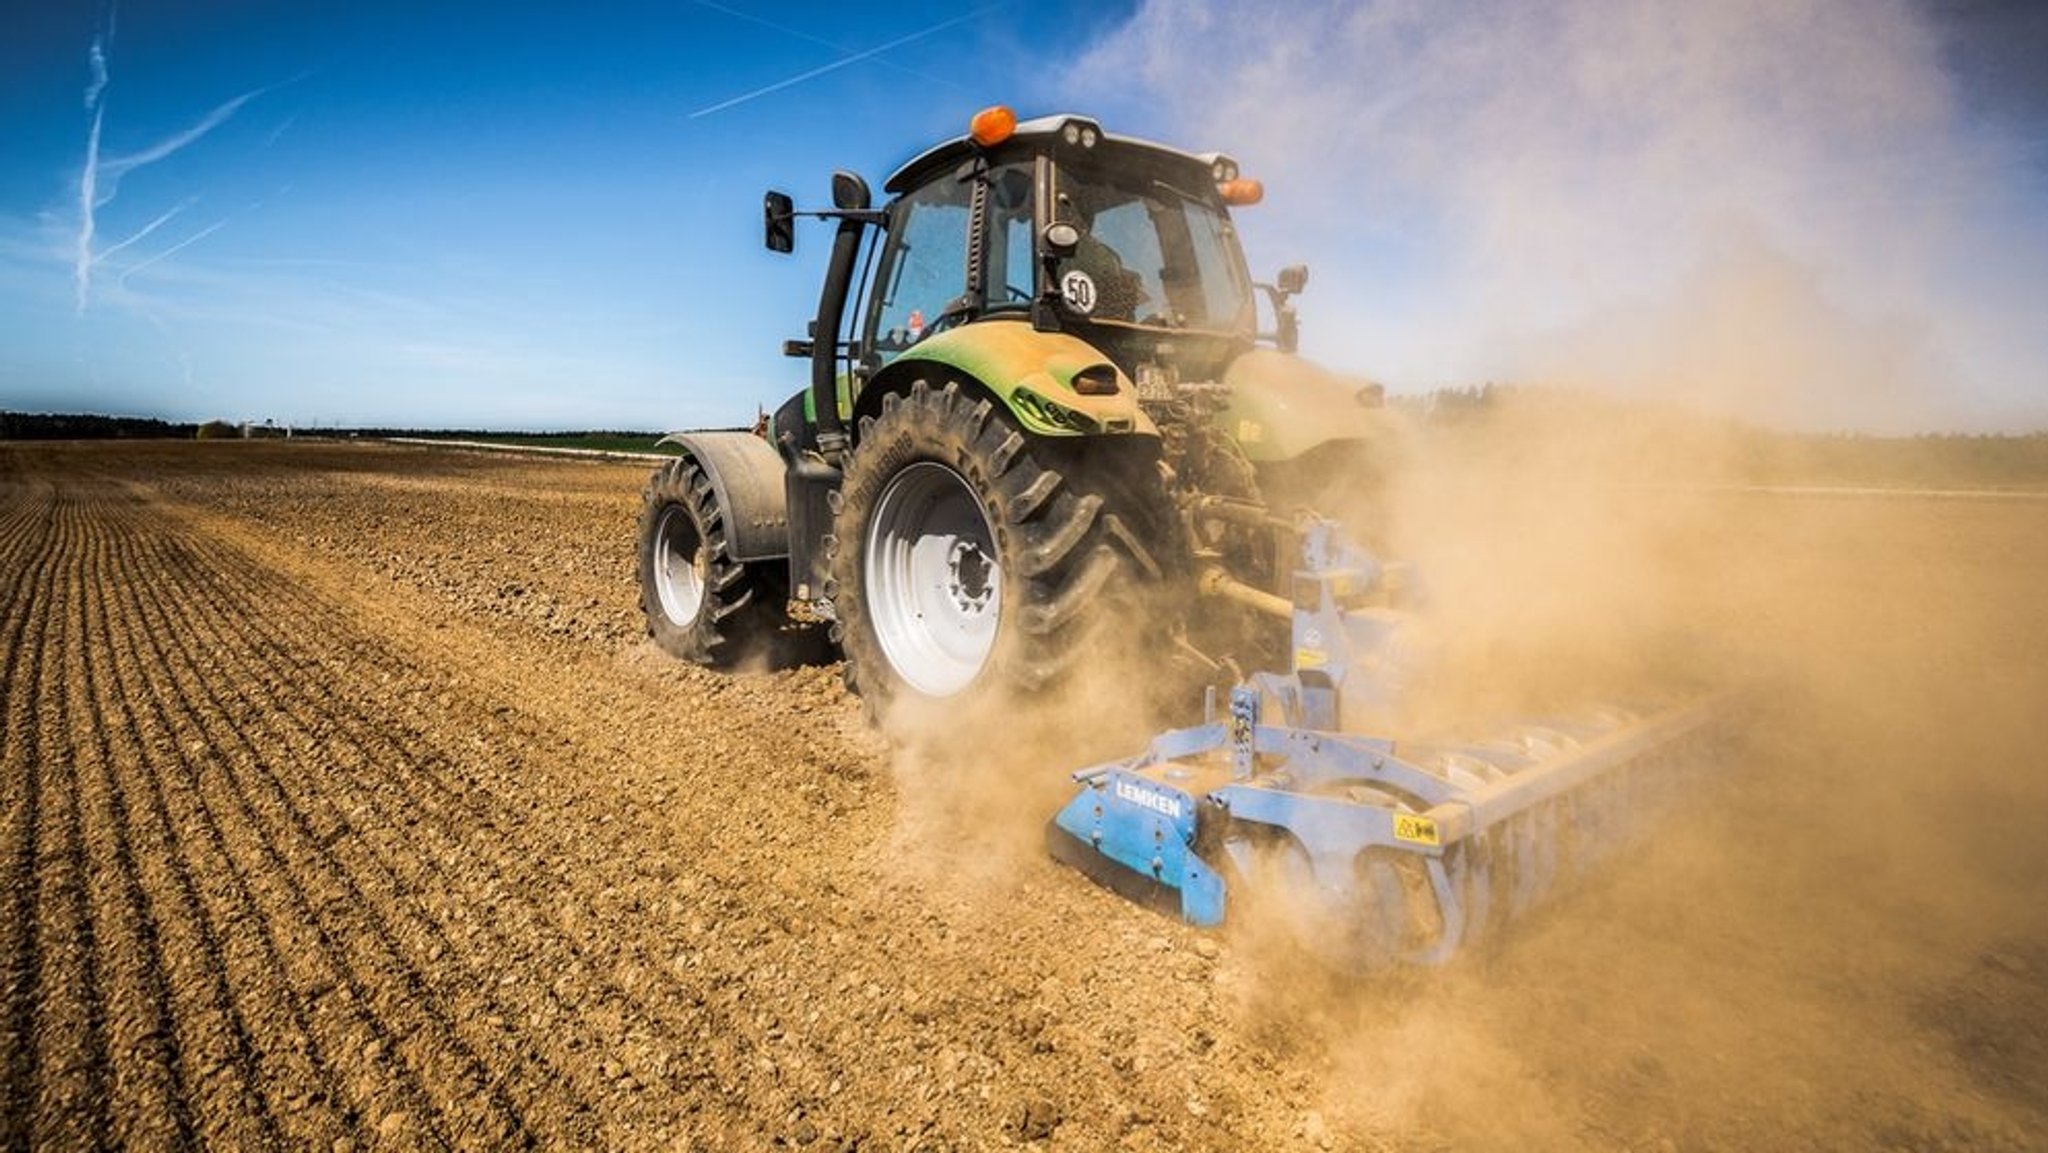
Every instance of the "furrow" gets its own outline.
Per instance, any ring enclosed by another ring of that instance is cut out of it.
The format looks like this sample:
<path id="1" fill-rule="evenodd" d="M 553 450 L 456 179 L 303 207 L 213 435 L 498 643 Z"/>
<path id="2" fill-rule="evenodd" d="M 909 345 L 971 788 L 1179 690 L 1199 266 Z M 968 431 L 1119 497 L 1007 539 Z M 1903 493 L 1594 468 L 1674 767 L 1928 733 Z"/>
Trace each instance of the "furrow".
<path id="1" fill-rule="evenodd" d="M 48 490 L 43 490 L 31 516 L 26 514 L 9 533 L 17 547 L 0 569 L 6 579 L 0 585 L 6 591 L 0 597 L 0 636 L 5 638 L 0 651 L 0 684 L 13 688 L 24 664 L 39 650 L 26 642 L 26 633 L 38 603 L 47 607 L 54 599 L 46 579 L 57 558 L 52 548 L 54 537 L 54 502 Z M 4 756 L 14 742 L 28 738 L 33 726 L 10 709 L 6 712 L 4 729 L 0 729 L 0 756 Z M 11 705 L 27 708 L 28 694 L 14 693 L 9 699 Z"/>
<path id="2" fill-rule="evenodd" d="M 46 513 L 31 535 L 28 567 L 10 586 L 3 685 L 7 688 L 4 746 L 0 746 L 0 773 L 4 773 L 6 805 L 0 831 L 0 877 L 4 877 L 4 914 L 0 914 L 0 995 L 4 995 L 4 1023 L 0 1023 L 0 1148 L 26 1148 L 30 1144 L 37 1073 L 36 994 L 42 946 L 36 917 L 39 879 L 38 858 L 43 849 L 42 807 L 40 763 L 43 756 L 40 716 L 44 701 L 41 653 L 49 642 L 51 607 L 60 602 L 57 584 L 60 560 L 54 513 Z"/>
<path id="3" fill-rule="evenodd" d="M 22 579 L 33 570 L 44 536 L 40 522 L 48 518 L 47 504 L 40 508 L 24 500 L 18 500 L 0 512 L 0 586 L 6 590 L 0 601 L 11 604 L 25 595 L 21 587 Z"/>
<path id="4" fill-rule="evenodd" d="M 508 835 L 491 824 L 473 829 L 479 786 L 462 776 L 456 758 L 435 747 L 408 747 L 388 735 L 387 728 L 423 732 L 430 728 L 402 698 L 379 702 L 373 713 L 351 693 L 315 696 L 322 671 L 301 654 L 363 647 L 360 636 L 329 625 L 335 610 L 269 574 L 224 557 L 209 560 L 208 574 L 239 587 L 238 598 L 252 605 L 292 601 L 290 611 L 248 612 L 205 622 L 233 630 L 238 637 L 202 637 L 193 629 L 194 640 L 219 650 L 239 643 L 261 651 L 248 687 L 269 695 L 255 713 L 276 725 L 283 744 L 316 748 L 316 735 L 305 718 L 316 718 L 318 751 L 332 762 L 317 777 L 302 764 L 279 763 L 307 778 L 288 791 L 314 803 L 303 819 L 310 828 L 348 828 L 353 836 L 335 841 L 377 885 L 403 895 L 442 894 L 459 887 L 460 901 L 441 900 L 439 911 L 420 910 L 415 896 L 397 905 L 407 917 L 406 936 L 420 932 L 453 955 L 544 956 L 553 960 L 521 969 L 569 975 L 575 988 L 626 1011 L 635 1031 L 654 1036 L 674 1054 L 700 1051 L 707 1029 L 746 1051 L 745 1029 L 712 1011 L 702 991 L 690 988 L 671 972 L 640 972 L 633 988 L 607 975 L 558 912 L 580 902 L 557 879 L 535 869 L 529 857 L 575 857 L 565 846 L 547 845 L 534 854 L 486 854 Z M 498 997 L 522 997 L 525 1018 L 555 1034 L 576 1024 L 559 1018 L 559 997 L 529 978 L 502 986 Z M 569 1070 L 574 1089 L 600 1095 L 612 1087 L 574 1063 Z M 416 787 L 435 764 L 459 779 L 422 795 Z M 604 1051 L 618 1038 L 594 1035 L 570 1046 Z M 690 1079 L 688 1072 L 664 1076 L 659 1068 L 634 1070 L 639 1079 Z M 517 740 L 482 741 L 495 723 L 484 719 L 479 745 L 517 747 Z M 492 907 L 493 916 L 480 922 L 464 917 L 464 909 Z M 334 810 L 337 793 L 350 793 L 347 815 Z M 417 671 L 396 665 L 397 681 L 417 678 Z M 516 833 L 526 838 L 541 832 L 525 826 Z"/>
<path id="5" fill-rule="evenodd" d="M 78 593 L 87 577 L 86 554 L 93 526 L 87 499 L 75 494 L 60 500 L 53 550 L 56 556 L 55 592 L 36 670 L 41 706 L 35 719 L 42 744 L 33 762 L 45 839 L 36 852 L 36 874 L 33 1063 L 35 1115 L 30 1131 L 33 1144 L 49 1148 L 95 1148 L 106 1136 L 107 1057 L 100 1026 L 104 1016 L 95 934 L 98 926 L 89 898 L 90 870 L 78 790 L 78 755 L 70 740 L 74 712 L 85 705 L 74 698 L 73 679 L 78 663 L 86 658 L 83 615 Z"/>
<path id="6" fill-rule="evenodd" d="M 330 877 L 307 871 L 303 847 L 283 843 L 252 779 L 268 770 L 263 755 L 241 730 L 263 722 L 259 709 L 233 686 L 250 673 L 255 655 L 197 642 L 191 632 L 218 614 L 263 610 L 222 597 L 188 549 L 167 547 L 167 567 L 183 595 L 146 603 L 144 612 L 156 657 L 177 674 L 167 686 L 199 736 L 215 752 L 196 783 L 193 802 L 217 831 L 230 871 L 242 881 L 259 927 L 250 947 L 249 971 L 268 977 L 266 995 L 286 1000 L 311 995 L 315 1027 L 336 1040 L 330 1047 L 368 1122 L 404 1127 L 435 1112 L 436 1097 L 410 1052 L 435 1025 L 415 1013 L 409 991 L 419 988 L 418 974 L 405 972 L 349 926 L 337 925 L 354 899 Z"/>
<path id="7" fill-rule="evenodd" d="M 223 826 L 205 800 L 204 782 L 217 772 L 216 760 L 177 682 L 200 673 L 170 664 L 157 632 L 164 621 L 156 609 L 162 589 L 177 578 L 167 567 L 157 567 L 148 582 L 123 582 L 119 604 L 125 628 L 114 630 L 119 660 L 142 691 L 129 693 L 138 728 L 155 734 L 138 784 L 149 820 L 138 832 L 163 884 L 174 892 L 179 915 L 164 919 L 165 954 L 178 960 L 172 984 L 181 994 L 178 1054 L 207 1143 L 234 1148 L 275 1148 L 307 1144 L 300 1138 L 318 1132 L 334 1140 L 358 1119 L 352 1103 L 331 1101 L 322 1093 L 283 1102 L 295 1139 L 288 1141 L 265 1088 L 278 1091 L 308 1065 L 320 1068 L 319 1051 L 304 1029 L 285 1036 L 304 1016 L 278 984 L 279 950 Z"/>
<path id="8" fill-rule="evenodd" d="M 182 943 L 180 933 L 166 933 L 164 920 L 179 915 L 174 887 L 163 875 L 164 845 L 147 841 L 138 855 L 136 798 L 150 753 L 122 686 L 142 674 L 125 655 L 120 623 L 129 618 L 114 601 L 112 590 L 134 575 L 125 518 L 108 518 L 95 535 L 89 579 L 81 597 L 89 607 L 83 676 L 75 689 L 88 708 L 80 711 L 73 740 L 85 750 L 92 772 L 81 765 L 81 783 L 94 831 L 96 906 L 105 912 L 107 927 L 100 940 L 107 973 L 110 1042 L 112 1047 L 111 1136 L 121 1146 L 188 1147 L 198 1139 L 186 1069 L 179 1062 L 181 1015 L 173 1005 L 174 970 L 164 955 L 164 942 Z"/>
<path id="9" fill-rule="evenodd" d="M 687 1052 L 695 1043 L 618 982 L 605 977 L 595 958 L 545 910 L 580 903 L 557 880 L 534 871 L 531 863 L 496 849 L 503 836 L 466 827 L 466 818 L 410 791 L 421 770 L 414 753 L 380 736 L 374 719 L 356 712 L 327 733 L 321 749 L 330 760 L 321 781 L 294 782 L 291 791 L 306 798 L 303 820 L 316 827 L 346 821 L 352 837 L 336 843 L 352 871 L 404 898 L 396 905 L 401 939 L 424 939 L 445 957 L 429 967 L 447 997 L 459 1004 L 467 1001 L 472 975 L 459 972 L 469 957 L 521 957 L 525 962 L 514 973 L 477 972 L 472 979 L 489 983 L 488 1015 L 520 1021 L 566 1041 L 570 1049 L 601 1053 L 614 1047 L 619 1038 L 589 1032 L 564 1006 L 546 976 L 566 977 L 585 998 L 627 1007 L 632 1030 L 657 1036 L 673 1052 Z M 315 714 L 312 703 L 294 698 L 282 660 L 268 663 L 262 688 L 277 695 L 275 707 L 263 710 L 278 721 L 285 741 L 310 738 L 299 718 Z M 617 1089 L 585 1063 L 554 1064 L 535 1054 L 555 1079 L 551 1092 L 602 1097 Z M 633 1069 L 639 1081 L 666 1079 L 661 1067 Z M 510 1041 L 501 1032 L 488 1040 L 498 1048 Z M 489 918 L 472 918 L 469 910 L 490 908 Z M 353 818 L 341 817 L 336 805 L 347 804 Z M 457 1020 L 475 1020 L 475 1012 L 464 1012 Z"/>
<path id="10" fill-rule="evenodd" d="M 606 1089 L 522 1051 L 506 1031 L 515 1009 L 499 997 L 499 972 L 461 972 L 464 956 L 516 956 L 521 952 L 497 928 L 512 897 L 500 887 L 486 902 L 464 902 L 433 916 L 420 901 L 446 892 L 447 874 L 417 864 L 423 848 L 419 834 L 435 823 L 417 820 L 415 799 L 404 786 L 419 775 L 411 753 L 398 746 L 371 748 L 380 721 L 361 713 L 336 723 L 333 699 L 309 693 L 304 680 L 278 673 L 298 660 L 309 630 L 295 627 L 290 642 L 263 636 L 252 623 L 273 615 L 265 598 L 238 591 L 224 594 L 248 611 L 185 619 L 180 633 L 209 651 L 245 654 L 246 675 L 232 678 L 247 706 L 246 755 L 253 760 L 260 749 L 293 749 L 300 755 L 269 758 L 270 772 L 252 776 L 256 803 L 275 816 L 274 841 L 301 847 L 311 856 L 310 871 L 333 885 L 337 900 L 322 909 L 337 919 L 353 913 L 359 924 L 344 926 L 346 939 L 380 944 L 365 962 L 404 972 L 407 983 L 432 988 L 435 996 L 415 999 L 448 1051 L 424 1054 L 433 1063 L 466 1069 L 480 1082 L 486 1052 L 501 1071 L 483 1090 L 499 1117 L 466 1116 L 452 1122 L 461 1132 L 529 1131 L 576 1124 L 589 1107 L 579 1091 Z M 514 1106 L 511 1093 L 521 1087 L 543 1112 L 558 1113 L 551 1123 Z M 335 801 L 337 791 L 354 792 L 345 814 Z M 209 574 L 234 566 L 226 557 L 208 565 Z M 418 1022 L 408 1022 L 407 1032 L 418 1037 L 430 1031 Z M 394 861 L 414 866 L 403 877 L 391 867 Z M 389 850 L 380 856 L 368 842 L 373 836 Z M 491 908 L 490 917 L 468 918 L 475 908 Z M 360 781 L 381 786 L 367 793 L 353 787 Z"/>

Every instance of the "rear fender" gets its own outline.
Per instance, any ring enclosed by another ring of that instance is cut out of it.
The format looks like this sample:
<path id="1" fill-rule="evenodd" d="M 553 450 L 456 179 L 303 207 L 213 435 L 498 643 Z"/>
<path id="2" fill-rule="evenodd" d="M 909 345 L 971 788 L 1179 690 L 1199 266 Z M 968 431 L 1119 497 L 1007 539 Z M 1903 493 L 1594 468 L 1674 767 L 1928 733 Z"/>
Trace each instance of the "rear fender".
<path id="1" fill-rule="evenodd" d="M 972 323 L 937 334 L 915 345 L 880 370 L 863 390 L 855 406 L 855 420 L 879 411 L 883 394 L 906 390 L 916 378 L 964 376 L 981 383 L 1013 416 L 1018 426 L 1034 434 L 1050 437 L 1157 435 L 1157 426 L 1141 411 L 1133 383 L 1096 348 L 1069 334 L 1037 331 L 1027 321 L 1002 319 Z M 1107 395 L 1085 395 L 1074 388 L 1075 377 L 1090 369 L 1114 377 L 1116 391 Z"/>
<path id="2" fill-rule="evenodd" d="M 713 489 L 727 533 L 727 552 L 734 561 L 747 562 L 783 559 L 789 555 L 789 533 L 783 460 L 765 438 L 746 431 L 690 431 L 669 433 L 657 443 L 676 445 L 703 470 Z"/>

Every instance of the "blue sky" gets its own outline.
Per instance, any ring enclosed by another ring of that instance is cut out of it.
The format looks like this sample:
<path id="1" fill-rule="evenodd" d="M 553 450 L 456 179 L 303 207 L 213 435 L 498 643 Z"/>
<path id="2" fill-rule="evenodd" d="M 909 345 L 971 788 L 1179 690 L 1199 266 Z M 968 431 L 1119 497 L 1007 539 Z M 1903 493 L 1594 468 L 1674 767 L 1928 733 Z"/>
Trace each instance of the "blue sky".
<path id="1" fill-rule="evenodd" d="M 1308 259 L 1305 352 L 1409 391 L 1486 379 L 1569 380 L 1655 391 L 1792 425 L 1894 429 L 2048 427 L 2048 188 L 2040 6 L 1814 1 L 1773 10 L 1612 0 L 1548 6 L 1311 1 L 1268 7 L 1188 0 L 987 4 L 668 2 L 570 5 L 56 1 L 11 11 L 0 71 L 0 407 L 347 425 L 654 428 L 743 422 L 801 385 L 802 366 L 777 355 L 813 309 L 826 232 L 807 228 L 792 259 L 759 248 L 759 193 L 771 185 L 822 202 L 832 167 L 855 167 L 873 180 L 997 99 L 1030 113 L 1084 109 L 1117 130 L 1237 153 L 1270 193 L 1242 222 L 1256 270 Z"/>

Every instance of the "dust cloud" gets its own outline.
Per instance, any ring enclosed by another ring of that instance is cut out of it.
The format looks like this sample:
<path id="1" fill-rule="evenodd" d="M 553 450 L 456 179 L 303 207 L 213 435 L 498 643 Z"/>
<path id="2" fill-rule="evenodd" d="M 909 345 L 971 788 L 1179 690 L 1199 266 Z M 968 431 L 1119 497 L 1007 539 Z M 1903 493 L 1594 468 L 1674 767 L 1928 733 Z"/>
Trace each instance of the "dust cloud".
<path id="1" fill-rule="evenodd" d="M 1652 686 L 1734 684 L 1751 692 L 1732 746 L 1634 848 L 1490 947 L 1443 972 L 1369 984 L 1276 982 L 1249 952 L 1239 975 L 1239 1009 L 1323 1075 L 1329 1123 L 1354 1134 L 1437 1136 L 1460 1148 L 1780 1148 L 1791 1134 L 1815 1147 L 2028 1148 L 2039 1135 L 2048 1058 L 2039 965 L 2048 960 L 2048 920 L 2038 903 L 2048 866 L 2037 836 L 2048 816 L 2048 774 L 2038 751 L 2048 733 L 2048 606 L 2039 595 L 2048 514 L 2042 502 L 1832 498 L 1674 490 L 1624 483 L 1628 451 L 1600 460 L 1601 436 L 1546 431 L 1534 460 L 1500 447 L 1531 427 L 1508 408 L 1501 427 L 1467 433 L 1431 462 L 1437 487 L 1408 506 L 1435 519 L 1408 526 L 1437 578 L 1433 615 L 1449 630 L 1437 691 L 1447 712 L 1479 712 Z"/>
<path id="2" fill-rule="evenodd" d="M 1199 718 L 1200 689 L 1173 657 L 1160 616 L 1133 611 L 1099 615 L 1090 625 L 1098 639 L 1080 646 L 1081 660 L 1069 675 L 1042 690 L 995 694 L 970 706 L 905 698 L 884 704 L 878 722 L 894 746 L 889 759 L 898 797 L 890 867 L 925 885 L 938 887 L 958 899 L 1009 901 L 1045 863 L 1045 825 L 1074 794 L 1073 771 L 1139 753 L 1163 724 L 1190 724 Z"/>
<path id="3" fill-rule="evenodd" d="M 2048 502 L 1833 498 L 1742 492 L 1739 447 L 1718 417 L 1805 428 L 1890 431 L 1971 426 L 1989 401 L 1954 374 L 1969 301 L 1944 297 L 1974 188 L 1993 177 L 1957 138 L 1961 118 L 1932 27 L 1911 4 L 1820 2 L 1791 5 L 1311 3 L 1280 8 L 1151 2 L 1080 70 L 1097 85 L 1119 76 L 1159 102 L 1174 139 L 1230 149 L 1307 213 L 1245 225 L 1254 252 L 1308 245 L 1337 218 L 1386 221 L 1360 258 L 1393 284 L 1373 312 L 1357 271 L 1306 313 L 1309 354 L 1366 365 L 1384 348 L 1396 386 L 1501 380 L 1602 389 L 1626 403 L 1559 402 L 1537 388 L 1463 423 L 1422 433 L 1388 533 L 1426 585 L 1434 662 L 1416 709 L 1429 722 L 1620 695 L 1748 689 L 1737 745 L 1647 842 L 1507 940 L 1442 972 L 1362 984 L 1276 970 L 1273 951 L 1239 946 L 1224 977 L 1240 1023 L 1322 1084 L 1325 1106 L 1295 1136 L 1329 1148 L 2036 1148 L 2048 1110 L 2048 917 L 2039 909 L 2048 863 L 2037 837 L 2048 818 L 2048 603 Z"/>
<path id="4" fill-rule="evenodd" d="M 1491 379 L 1589 384 L 1785 426 L 1895 432 L 2048 420 L 2039 389 L 2047 353 L 2029 313 L 2048 286 L 2038 272 L 2015 276 L 2004 253 L 2048 241 L 2017 161 L 2031 146 L 1986 134 L 1964 107 L 1929 9 L 1903 0 L 1813 0 L 1789 4 L 1671 4 L 1634 0 L 1559 4 L 1310 1 L 1264 7 L 1154 0 L 1076 68 L 1078 89 L 1143 107 L 1153 122 L 1133 129 L 1198 148 L 1228 149 L 1268 185 L 1268 205 L 1239 214 L 1256 269 L 1315 254 L 1316 281 L 1302 304 L 1306 352 L 1411 391 Z"/>
<path id="5" fill-rule="evenodd" d="M 1272 1054 L 1276 1076 L 1307 1076 L 1317 1106 L 1283 1146 L 1389 1149 L 1685 1149 L 1817 1148 L 2030 1149 L 2047 1118 L 2048 920 L 2040 906 L 2048 865 L 2038 834 L 2048 820 L 2048 675 L 2038 656 L 2048 650 L 2048 501 L 1794 496 L 1718 487 L 1737 475 L 1729 442 L 1705 426 L 1645 410 L 1593 408 L 1538 392 L 1506 400 L 1472 422 L 1418 431 L 1415 470 L 1397 492 L 1392 538 L 1423 574 L 1440 663 L 1422 687 L 1422 724 L 1733 686 L 1751 693 L 1730 745 L 1628 851 L 1447 969 L 1351 979 L 1322 972 L 1283 941 L 1232 928 L 1213 990 L 1223 1028 Z M 998 914 L 1044 886 L 1087 884 L 1043 859 L 1042 824 L 1072 794 L 1065 770 L 1143 747 L 1138 715 L 1113 702 L 1161 671 L 1156 644 L 1105 647 L 1069 699 L 1000 717 L 930 716 L 923 730 L 952 739 L 894 755 L 895 825 L 887 866 L 931 894 Z M 1114 941 L 1169 929 L 1134 907 L 1101 928 Z"/>

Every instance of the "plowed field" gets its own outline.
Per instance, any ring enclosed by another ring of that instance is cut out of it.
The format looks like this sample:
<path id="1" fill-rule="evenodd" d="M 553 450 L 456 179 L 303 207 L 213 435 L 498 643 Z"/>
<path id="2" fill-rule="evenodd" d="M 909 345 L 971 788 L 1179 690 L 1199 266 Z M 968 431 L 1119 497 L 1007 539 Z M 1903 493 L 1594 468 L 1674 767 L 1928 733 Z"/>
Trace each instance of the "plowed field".
<path id="1" fill-rule="evenodd" d="M 2048 1138 L 2048 503 L 1714 496 L 1744 535 L 1673 544 L 1674 563 L 1726 566 L 1698 621 L 1783 684 L 1737 757 L 1651 842 L 1494 948 L 1443 971 L 1349 983 L 1288 967 L 1254 942 L 1201 935 L 1119 900 L 1041 858 L 1039 828 L 1060 794 L 1058 765 L 920 765 L 872 737 L 832 667 L 724 676 L 669 662 L 640 639 L 630 552 L 643 468 L 365 444 L 0 445 L 0 1147 L 437 1148 L 1136 1148 L 2043 1149 Z M 977 769 L 1036 780 L 995 805 L 978 798 Z"/>

